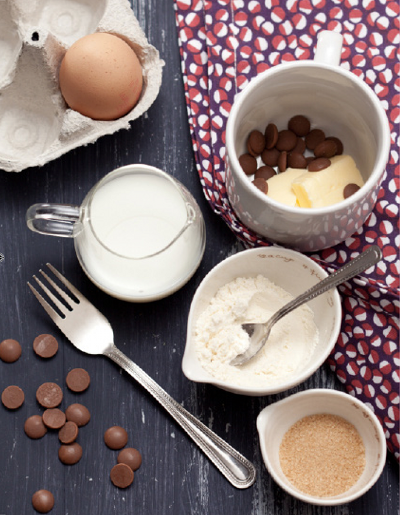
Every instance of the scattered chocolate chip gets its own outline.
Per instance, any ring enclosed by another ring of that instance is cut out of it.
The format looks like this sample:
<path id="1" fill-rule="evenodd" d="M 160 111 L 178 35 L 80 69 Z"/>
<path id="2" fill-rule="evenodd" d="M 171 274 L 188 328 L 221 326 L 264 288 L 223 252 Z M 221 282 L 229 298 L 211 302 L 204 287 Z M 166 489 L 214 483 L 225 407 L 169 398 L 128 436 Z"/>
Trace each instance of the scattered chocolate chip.
<path id="1" fill-rule="evenodd" d="M 284 172 L 287 168 L 288 153 L 286 151 L 282 151 L 284 152 L 281 152 L 278 161 L 278 169 L 280 173 Z"/>
<path id="2" fill-rule="evenodd" d="M 246 175 L 253 175 L 257 169 L 257 162 L 254 156 L 251 155 L 247 153 L 248 154 L 244 154 L 239 157 L 239 163 L 243 170 Z"/>
<path id="3" fill-rule="evenodd" d="M 313 172 L 317 172 L 327 168 L 331 165 L 331 161 L 327 158 L 321 157 L 322 158 L 317 158 L 312 160 L 307 167 L 308 171 Z"/>
<path id="4" fill-rule="evenodd" d="M 262 178 L 266 180 L 276 175 L 276 174 L 275 170 L 270 166 L 266 165 L 258 168 L 255 174 L 255 179 Z"/>
<path id="5" fill-rule="evenodd" d="M 50 491 L 42 489 L 34 493 L 32 497 L 32 503 L 33 507 L 37 512 L 42 513 L 47 513 L 51 511 L 55 503 L 53 494 Z"/>
<path id="6" fill-rule="evenodd" d="M 67 421 L 71 421 L 76 423 L 78 427 L 85 426 L 90 420 L 91 416 L 89 410 L 83 405 L 78 403 L 74 403 L 67 407 L 65 411 Z"/>
<path id="7" fill-rule="evenodd" d="M 306 136 L 310 131 L 310 120 L 303 115 L 295 115 L 289 120 L 288 124 L 288 128 L 298 136 Z"/>
<path id="8" fill-rule="evenodd" d="M 327 139 L 317 145 L 314 150 L 314 154 L 316 158 L 323 157 L 330 158 L 336 155 L 337 150 L 337 146 L 335 141 L 331 139 L 332 140 L 327 140 Z"/>
<path id="9" fill-rule="evenodd" d="M 261 157 L 262 161 L 267 165 L 272 167 L 277 166 L 280 153 L 276 148 L 271 148 L 273 149 L 266 149 L 262 152 Z"/>
<path id="10" fill-rule="evenodd" d="M 65 424 L 66 420 L 66 416 L 64 412 L 57 408 L 49 408 L 44 411 L 42 416 L 43 422 L 48 428 L 55 429 L 60 429 Z"/>
<path id="11" fill-rule="evenodd" d="M 306 148 L 305 140 L 303 138 L 299 137 L 297 139 L 296 145 L 292 150 L 291 152 L 297 152 L 302 154 L 305 152 Z"/>
<path id="12" fill-rule="evenodd" d="M 38 415 L 33 415 L 25 421 L 24 430 L 26 434 L 29 438 L 36 439 L 42 438 L 47 432 L 47 429 L 43 422 L 42 416 Z"/>
<path id="13" fill-rule="evenodd" d="M 46 408 L 54 408 L 58 406 L 61 402 L 63 398 L 63 393 L 60 387 L 55 383 L 50 382 L 46 382 L 39 386 L 36 392 L 36 398 L 40 405 Z"/>
<path id="14" fill-rule="evenodd" d="M 254 156 L 257 156 L 261 154 L 265 147 L 265 138 L 263 134 L 258 130 L 252 130 L 248 138 L 247 145 L 247 149 L 250 154 Z"/>
<path id="15" fill-rule="evenodd" d="M 65 444 L 69 444 L 73 443 L 76 439 L 78 435 L 79 431 L 79 429 L 76 423 L 71 421 L 67 421 L 63 427 L 59 430 L 58 436 L 61 443 Z"/>
<path id="16" fill-rule="evenodd" d="M 128 435 L 125 429 L 119 426 L 113 426 L 105 431 L 104 436 L 104 440 L 107 446 L 112 449 L 117 450 L 123 448 L 127 443 L 128 439 Z"/>
<path id="17" fill-rule="evenodd" d="M 351 196 L 359 190 L 360 188 L 357 184 L 351 183 L 346 185 L 343 191 L 343 195 L 345 199 Z"/>
<path id="18" fill-rule="evenodd" d="M 308 166 L 311 162 L 315 160 L 315 156 L 307 156 L 306 159 L 306 167 L 308 167 Z"/>
<path id="19" fill-rule="evenodd" d="M 317 145 L 325 140 L 325 133 L 320 129 L 313 129 L 306 135 L 305 139 L 306 147 L 311 150 L 314 150 Z"/>
<path id="20" fill-rule="evenodd" d="M 336 150 L 336 155 L 342 155 L 344 149 L 342 141 L 338 138 L 334 136 L 330 136 L 325 139 L 327 140 L 333 140 L 336 144 L 337 149 Z"/>
<path id="21" fill-rule="evenodd" d="M 35 353 L 39 356 L 43 358 L 51 358 L 57 353 L 58 349 L 58 343 L 55 337 L 51 335 L 47 334 L 41 334 L 34 339 L 33 344 L 33 349 Z"/>
<path id="22" fill-rule="evenodd" d="M 134 477 L 134 473 L 132 469 L 127 465 L 123 463 L 119 463 L 112 468 L 110 474 L 110 478 L 113 484 L 119 488 L 126 488 L 132 484 Z"/>
<path id="23" fill-rule="evenodd" d="M 12 363 L 18 360 L 21 355 L 22 351 L 21 346 L 19 342 L 13 339 L 4 339 L 0 344 L 0 359 L 5 362 Z"/>
<path id="24" fill-rule="evenodd" d="M 297 143 L 297 137 L 295 133 L 287 129 L 280 131 L 278 135 L 278 139 L 276 144 L 276 148 L 280 151 L 289 151 L 293 150 Z"/>
<path id="25" fill-rule="evenodd" d="M 305 169 L 307 165 L 306 159 L 302 153 L 295 152 L 291 152 L 288 157 L 288 166 L 292 168 L 301 169 Z"/>
<path id="26" fill-rule="evenodd" d="M 137 449 L 133 448 L 125 448 L 119 452 L 117 459 L 117 463 L 123 463 L 127 465 L 134 471 L 140 468 L 142 462 L 142 458 L 141 454 Z"/>
<path id="27" fill-rule="evenodd" d="M 4 389 L 2 393 L 1 398 L 3 405 L 7 408 L 12 410 L 17 409 L 24 403 L 25 396 L 23 390 L 17 386 L 11 385 Z"/>
<path id="28" fill-rule="evenodd" d="M 266 128 L 265 133 L 265 148 L 268 149 L 272 149 L 276 145 L 278 138 L 278 131 L 277 126 L 273 123 L 269 123 Z"/>
<path id="29" fill-rule="evenodd" d="M 257 178 L 252 181 L 253 185 L 262 192 L 262 193 L 267 194 L 268 190 L 268 185 L 265 179 L 263 178 Z"/>
<path id="30" fill-rule="evenodd" d="M 66 383 L 69 389 L 75 392 L 80 392 L 84 391 L 89 387 L 90 383 L 90 376 L 86 370 L 82 368 L 75 368 L 70 371 L 67 375 L 66 379 Z"/>
<path id="31" fill-rule="evenodd" d="M 59 449 L 58 454 L 60 460 L 63 464 L 70 465 L 76 464 L 81 459 L 82 455 L 82 447 L 76 442 L 67 445 L 66 444 L 62 444 Z"/>

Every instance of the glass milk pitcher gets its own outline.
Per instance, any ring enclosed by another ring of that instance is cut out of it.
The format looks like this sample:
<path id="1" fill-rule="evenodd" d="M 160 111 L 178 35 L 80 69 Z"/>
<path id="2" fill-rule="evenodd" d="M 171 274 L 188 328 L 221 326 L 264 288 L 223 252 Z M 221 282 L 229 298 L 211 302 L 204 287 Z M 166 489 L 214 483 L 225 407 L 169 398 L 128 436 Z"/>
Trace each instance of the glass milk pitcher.
<path id="1" fill-rule="evenodd" d="M 57 204 L 35 204 L 28 209 L 26 217 L 28 226 L 31 230 L 43 234 L 74 238 L 76 254 L 83 269 L 94 284 L 107 293 L 119 299 L 134 302 L 148 302 L 168 296 L 184 285 L 198 268 L 205 249 L 205 225 L 200 209 L 189 191 L 178 181 L 159 169 L 145 165 L 138 164 L 121 167 L 109 173 L 91 189 L 80 206 Z"/>

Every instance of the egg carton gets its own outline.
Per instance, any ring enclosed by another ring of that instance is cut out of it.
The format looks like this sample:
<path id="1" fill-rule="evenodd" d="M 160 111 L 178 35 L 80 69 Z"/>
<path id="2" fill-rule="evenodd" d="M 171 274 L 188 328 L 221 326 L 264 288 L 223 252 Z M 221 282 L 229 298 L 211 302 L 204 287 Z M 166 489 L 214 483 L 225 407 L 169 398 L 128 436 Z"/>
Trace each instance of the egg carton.
<path id="1" fill-rule="evenodd" d="M 17 172 L 33 166 L 40 166 L 79 146 L 93 142 L 101 136 L 113 133 L 121 129 L 129 129 L 131 121 L 143 114 L 156 99 L 161 85 L 163 61 L 159 57 L 158 51 L 149 44 L 127 0 L 29 0 L 0 0 L 0 169 Z M 107 32 L 122 36 L 136 52 L 142 66 L 143 76 L 143 89 L 139 101 L 131 111 L 119 119 L 111 121 L 100 121 L 91 119 L 69 108 L 62 97 L 58 82 L 59 67 L 66 51 L 77 39 L 95 32 Z"/>

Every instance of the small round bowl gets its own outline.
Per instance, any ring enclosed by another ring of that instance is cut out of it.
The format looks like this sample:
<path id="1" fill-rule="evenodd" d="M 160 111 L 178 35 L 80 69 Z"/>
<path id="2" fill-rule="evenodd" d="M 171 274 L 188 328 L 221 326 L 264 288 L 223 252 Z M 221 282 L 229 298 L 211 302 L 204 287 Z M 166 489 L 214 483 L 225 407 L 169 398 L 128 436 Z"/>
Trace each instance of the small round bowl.
<path id="1" fill-rule="evenodd" d="M 197 355 L 195 339 L 195 332 L 197 321 L 200 315 L 207 307 L 211 299 L 222 286 L 239 277 L 254 277 L 261 274 L 293 296 L 299 295 L 324 278 L 328 275 L 321 267 L 309 258 L 293 250 L 276 247 L 268 247 L 245 250 L 227 258 L 212 269 L 200 284 L 193 298 L 189 312 L 186 345 L 182 363 L 182 371 L 188 379 L 196 382 L 209 383 L 231 392 L 244 395 L 255 396 L 268 395 L 287 390 L 306 380 L 324 363 L 336 342 L 339 334 L 341 321 L 341 307 L 339 294 L 335 288 L 309 302 L 308 305 L 314 313 L 314 320 L 319 330 L 319 340 L 310 359 L 303 369 L 299 370 L 288 379 L 278 384 L 252 387 L 243 386 L 216 378 L 203 368 Z"/>
<path id="2" fill-rule="evenodd" d="M 294 394 L 263 409 L 257 419 L 257 426 L 263 460 L 269 472 L 278 485 L 291 495 L 310 504 L 330 506 L 351 502 L 361 496 L 371 488 L 378 479 L 384 467 L 386 459 L 386 442 L 383 430 L 379 421 L 372 411 L 362 402 L 348 394 L 334 390 L 322 389 L 313 389 Z M 279 457 L 279 448 L 284 435 L 292 425 L 304 417 L 317 414 L 330 414 L 340 416 L 355 426 L 364 443 L 366 463 L 361 476 L 355 484 L 347 491 L 339 495 L 330 497 L 318 497 L 309 495 L 300 491 L 289 482 L 281 469 Z"/>

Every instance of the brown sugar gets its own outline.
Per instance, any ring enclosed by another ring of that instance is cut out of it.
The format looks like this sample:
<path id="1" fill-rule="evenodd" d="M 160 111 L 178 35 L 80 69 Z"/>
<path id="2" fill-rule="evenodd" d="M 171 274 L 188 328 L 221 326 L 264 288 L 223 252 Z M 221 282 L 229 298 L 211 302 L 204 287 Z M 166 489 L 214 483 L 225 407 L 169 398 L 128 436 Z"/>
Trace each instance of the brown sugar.
<path id="1" fill-rule="evenodd" d="M 317 414 L 302 418 L 291 427 L 285 434 L 282 440 L 279 451 L 280 464 L 283 472 L 292 485 L 304 493 L 318 497 L 327 497 L 339 495 L 347 491 L 357 482 L 365 467 L 365 450 L 363 442 L 355 427 L 343 418 L 335 415 L 327 414 Z"/>

